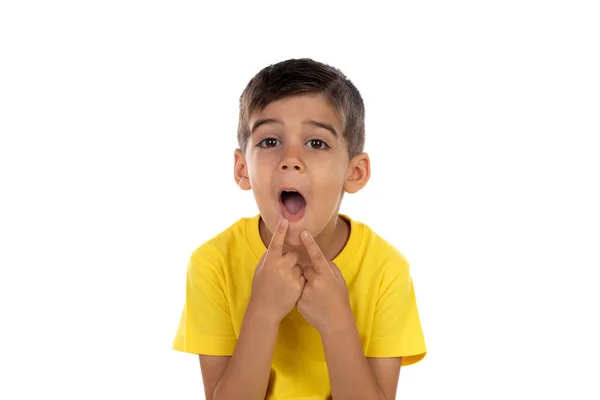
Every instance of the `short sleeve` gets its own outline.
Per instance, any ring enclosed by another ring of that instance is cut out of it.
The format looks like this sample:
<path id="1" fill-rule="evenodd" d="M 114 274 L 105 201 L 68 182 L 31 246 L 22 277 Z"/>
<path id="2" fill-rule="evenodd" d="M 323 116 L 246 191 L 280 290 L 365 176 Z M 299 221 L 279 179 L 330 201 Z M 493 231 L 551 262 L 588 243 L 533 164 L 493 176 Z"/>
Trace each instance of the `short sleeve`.
<path id="1" fill-rule="evenodd" d="M 402 366 L 413 364 L 423 359 L 427 352 L 422 329 L 420 322 L 413 282 L 409 274 L 400 273 L 384 289 L 377 302 L 375 314 L 371 336 L 366 354 L 367 357 L 402 357 Z"/>
<path id="2" fill-rule="evenodd" d="M 188 264 L 186 287 L 186 300 L 172 348 L 176 350 L 189 353 L 220 356 L 232 355 L 237 339 L 233 327 L 230 310 L 225 291 L 225 282 L 218 270 L 208 262 L 204 262 L 193 254 Z"/>

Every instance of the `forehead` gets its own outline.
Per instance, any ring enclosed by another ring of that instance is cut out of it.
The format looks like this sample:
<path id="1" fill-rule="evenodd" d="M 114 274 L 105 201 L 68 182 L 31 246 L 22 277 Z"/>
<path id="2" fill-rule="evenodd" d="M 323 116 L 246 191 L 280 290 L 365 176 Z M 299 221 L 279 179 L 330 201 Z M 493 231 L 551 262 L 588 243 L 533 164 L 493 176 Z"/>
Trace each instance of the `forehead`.
<path id="1" fill-rule="evenodd" d="M 327 100 L 322 94 L 302 94 L 288 97 L 271 102 L 263 109 L 257 112 L 253 113 L 249 120 L 250 129 L 257 120 L 268 119 L 276 119 L 280 120 L 285 124 L 299 124 L 307 120 L 312 120 L 331 125 L 335 128 L 337 132 L 341 133 L 342 129 L 342 122 L 336 110 Z"/>

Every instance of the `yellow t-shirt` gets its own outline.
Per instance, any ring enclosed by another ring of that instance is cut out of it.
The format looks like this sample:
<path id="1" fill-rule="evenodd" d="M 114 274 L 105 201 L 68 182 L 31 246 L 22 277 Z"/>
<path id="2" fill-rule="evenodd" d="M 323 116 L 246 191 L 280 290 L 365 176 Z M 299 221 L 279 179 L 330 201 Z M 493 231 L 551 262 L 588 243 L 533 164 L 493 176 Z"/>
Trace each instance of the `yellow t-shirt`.
<path id="1" fill-rule="evenodd" d="M 172 349 L 188 353 L 225 356 L 233 354 L 251 292 L 254 270 L 266 248 L 259 235 L 259 215 L 251 218 L 243 218 L 192 252 L 188 267 L 185 305 Z M 418 362 L 426 355 L 426 348 L 418 313 L 415 294 L 408 263 L 400 252 L 376 234 L 366 225 L 343 215 L 339 215 L 351 224 L 348 243 L 333 261 L 340 269 L 347 283 L 352 311 L 356 321 L 365 357 L 402 357 L 402 366 Z M 307 323 L 295 307 L 281 322 L 273 356 L 271 379 L 266 399 L 301 398 L 326 399 L 331 393 L 325 357 L 320 336 L 317 330 Z"/>

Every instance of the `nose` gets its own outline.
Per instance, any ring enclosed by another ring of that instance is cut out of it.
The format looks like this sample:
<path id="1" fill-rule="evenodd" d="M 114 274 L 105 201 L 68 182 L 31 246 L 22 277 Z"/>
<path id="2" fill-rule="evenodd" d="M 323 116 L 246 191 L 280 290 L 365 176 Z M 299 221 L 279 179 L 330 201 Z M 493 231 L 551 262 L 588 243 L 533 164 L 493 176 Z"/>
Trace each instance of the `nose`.
<path id="1" fill-rule="evenodd" d="M 284 161 L 283 161 L 279 167 L 282 171 L 292 170 L 301 171 L 302 171 L 302 168 L 298 162 L 293 162 L 286 160 Z"/>
<path id="2" fill-rule="evenodd" d="M 280 168 L 282 171 L 293 170 L 299 171 L 303 171 L 304 169 L 301 164 L 298 160 L 284 159 L 280 164 Z"/>
<path id="3" fill-rule="evenodd" d="M 298 151 L 291 148 L 286 148 L 278 168 L 282 171 L 296 171 L 300 172 L 304 171 L 305 167 L 303 163 L 298 156 Z"/>

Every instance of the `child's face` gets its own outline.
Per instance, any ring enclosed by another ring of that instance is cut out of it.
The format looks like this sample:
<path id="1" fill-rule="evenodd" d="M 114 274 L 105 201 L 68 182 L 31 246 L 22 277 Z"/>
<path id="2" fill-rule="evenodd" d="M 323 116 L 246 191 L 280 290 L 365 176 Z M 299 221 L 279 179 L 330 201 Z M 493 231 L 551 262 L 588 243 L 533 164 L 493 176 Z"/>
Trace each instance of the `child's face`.
<path id="1" fill-rule="evenodd" d="M 261 215 L 268 229 L 273 232 L 278 220 L 285 216 L 290 222 L 286 243 L 291 246 L 301 246 L 300 232 L 307 230 L 316 237 L 329 225 L 336 220 L 344 190 L 355 192 L 365 184 L 366 180 L 356 188 L 356 160 L 349 160 L 346 141 L 342 134 L 342 123 L 334 110 L 322 95 L 304 95 L 285 98 L 271 103 L 266 108 L 252 116 L 249 122 L 252 133 L 244 155 L 237 149 L 235 175 L 240 187 L 252 190 Z M 366 160 L 368 177 L 368 159 L 365 153 L 354 158 Z M 287 192 L 295 191 L 301 194 Z"/>

